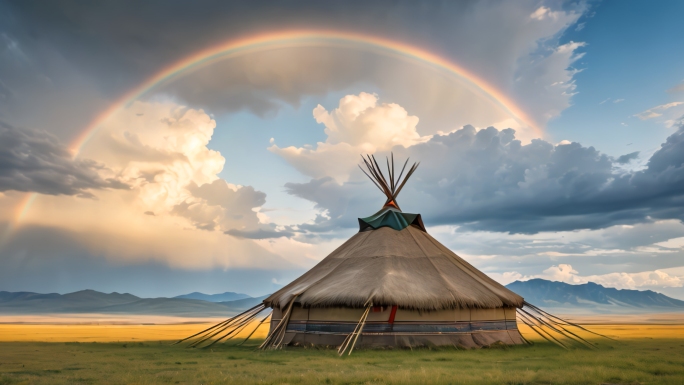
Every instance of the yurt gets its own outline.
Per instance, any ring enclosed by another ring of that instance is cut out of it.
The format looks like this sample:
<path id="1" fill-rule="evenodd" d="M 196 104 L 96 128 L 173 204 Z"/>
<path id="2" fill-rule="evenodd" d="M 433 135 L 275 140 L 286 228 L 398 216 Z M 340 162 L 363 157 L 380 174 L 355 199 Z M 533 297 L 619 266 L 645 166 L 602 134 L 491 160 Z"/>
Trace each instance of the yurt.
<path id="1" fill-rule="evenodd" d="M 523 298 L 492 279 L 447 248 L 427 232 L 420 214 L 403 213 L 397 202 L 397 196 L 419 165 L 415 163 L 405 172 L 408 159 L 395 178 L 394 161 L 387 160 L 387 177 L 381 170 L 374 157 L 370 156 L 363 159 L 367 171 L 362 170 L 386 197 L 385 205 L 373 215 L 358 219 L 359 231 L 306 273 L 265 299 L 261 305 L 188 338 L 196 338 L 192 346 L 232 338 L 254 322 L 256 316 L 264 311 L 273 310 L 258 324 L 270 322 L 270 331 L 261 348 L 276 348 L 286 345 L 338 346 L 340 354 L 358 347 L 387 347 L 454 346 L 468 348 L 482 347 L 497 343 L 511 345 L 527 343 L 518 330 L 516 315 L 542 337 L 565 346 L 554 334 L 586 342 L 563 327 L 573 325 L 524 302 Z"/>

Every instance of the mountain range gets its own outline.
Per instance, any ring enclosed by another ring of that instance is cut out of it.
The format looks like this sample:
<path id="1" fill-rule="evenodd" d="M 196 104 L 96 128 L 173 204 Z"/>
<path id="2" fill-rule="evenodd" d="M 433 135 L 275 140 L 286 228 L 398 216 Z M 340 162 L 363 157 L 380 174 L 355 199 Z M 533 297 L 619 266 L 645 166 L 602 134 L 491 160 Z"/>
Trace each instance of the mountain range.
<path id="1" fill-rule="evenodd" d="M 218 317 L 235 315 L 261 302 L 266 296 L 254 298 L 242 293 L 227 292 L 220 294 L 207 294 L 196 292 L 169 298 L 142 298 L 126 293 L 103 293 L 92 290 L 84 290 L 66 294 L 43 294 L 28 292 L 14 292 L 0 291 L 0 315 L 19 314 L 82 314 L 86 313 L 109 314 L 162 315 L 194 317 Z M 569 313 L 616 313 L 616 314 L 684 311 L 684 302 L 652 291 L 624 290 L 609 288 L 593 283 L 575 285 L 538 279 L 510 283 L 507 287 L 522 296 L 530 303 L 560 314 Z"/>
<path id="2" fill-rule="evenodd" d="M 172 298 L 193 299 L 205 301 L 210 302 L 219 302 L 234 301 L 244 299 L 253 298 L 248 295 L 242 293 L 228 292 L 223 293 L 219 294 L 206 294 L 198 292 L 193 292 L 193 293 L 177 296 Z"/>
<path id="3" fill-rule="evenodd" d="M 507 285 L 506 287 L 524 297 L 527 302 L 543 308 L 549 308 L 556 312 L 569 313 L 638 313 L 684 311 L 684 302 L 650 290 L 641 291 L 637 290 L 608 288 L 592 282 L 576 285 L 540 279 L 533 279 L 526 281 L 516 281 Z"/>
<path id="4" fill-rule="evenodd" d="M 200 293 L 193 293 L 183 296 L 171 298 L 142 298 L 126 293 L 103 293 L 92 290 L 85 290 L 66 294 L 43 294 L 28 292 L 0 292 L 0 314 L 46 314 L 50 313 L 69 314 L 95 313 L 104 314 L 133 314 L 164 315 L 201 317 L 230 316 L 241 312 L 261 302 L 266 296 L 254 298 L 238 293 L 227 293 L 216 295 L 208 295 Z M 187 298 L 198 294 L 217 300 L 224 298 L 239 298 L 234 300 L 224 301 L 209 301 Z"/>

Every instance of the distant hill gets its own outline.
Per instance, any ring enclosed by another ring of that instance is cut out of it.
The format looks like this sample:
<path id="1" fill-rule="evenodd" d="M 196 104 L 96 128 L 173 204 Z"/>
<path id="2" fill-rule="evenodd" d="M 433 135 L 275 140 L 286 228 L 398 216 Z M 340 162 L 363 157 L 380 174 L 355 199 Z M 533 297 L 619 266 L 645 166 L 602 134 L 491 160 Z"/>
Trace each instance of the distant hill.
<path id="1" fill-rule="evenodd" d="M 142 298 L 126 293 L 103 293 L 92 290 L 85 290 L 62 295 L 56 293 L 44 294 L 28 292 L 12 292 L 0 291 L 0 314 L 49 314 L 89 313 L 112 314 L 161 315 L 211 317 L 232 316 L 254 306 L 263 301 L 267 296 L 252 298 L 244 294 L 227 292 L 222 294 L 210 295 L 199 293 L 193 293 L 172 298 Z M 516 281 L 506 286 L 526 299 L 526 301 L 543 308 L 551 308 L 554 312 L 567 313 L 646 313 L 684 311 L 684 302 L 652 291 L 620 290 L 593 283 L 575 285 L 538 279 L 534 279 L 527 281 Z M 239 298 L 221 301 L 222 298 Z M 211 300 L 201 300 L 207 297 Z"/>
<path id="2" fill-rule="evenodd" d="M 61 314 L 88 313 L 111 314 L 135 314 L 210 317 L 231 316 L 241 312 L 261 302 L 266 297 L 252 298 L 241 298 L 233 301 L 213 302 L 196 299 L 178 298 L 142 298 L 129 294 L 111 293 L 107 294 L 91 290 L 85 290 L 64 295 L 55 293 L 43 294 L 28 292 L 12 292 L 0 291 L 0 314 Z"/>
<path id="3" fill-rule="evenodd" d="M 239 300 L 253 297 L 242 293 L 227 292 L 220 294 L 206 294 L 198 292 L 193 292 L 193 293 L 177 296 L 173 298 L 189 299 L 193 299 L 205 301 L 210 302 L 222 302 Z"/>
<path id="4" fill-rule="evenodd" d="M 29 292 L 0 292 L 0 312 L 5 313 L 13 313 L 54 312 L 58 311 L 68 313 L 89 312 L 90 309 L 124 304 L 140 300 L 140 298 L 130 294 L 111 293 L 107 294 L 91 290 L 85 290 L 62 295 L 57 293 L 45 294 L 41 294 Z"/>
<path id="5" fill-rule="evenodd" d="M 246 310 L 260 303 L 270 295 L 263 295 L 265 296 L 254 298 L 248 298 L 232 301 L 221 302 L 221 304 L 236 310 Z"/>
<path id="6" fill-rule="evenodd" d="M 560 308 L 573 311 L 585 311 L 601 313 L 653 312 L 684 311 L 684 301 L 678 300 L 650 290 L 645 291 L 608 288 L 598 284 L 590 282 L 585 284 L 575 285 L 541 279 L 534 279 L 527 281 L 515 281 L 505 287 L 524 297 L 527 302 L 541 307 Z"/>

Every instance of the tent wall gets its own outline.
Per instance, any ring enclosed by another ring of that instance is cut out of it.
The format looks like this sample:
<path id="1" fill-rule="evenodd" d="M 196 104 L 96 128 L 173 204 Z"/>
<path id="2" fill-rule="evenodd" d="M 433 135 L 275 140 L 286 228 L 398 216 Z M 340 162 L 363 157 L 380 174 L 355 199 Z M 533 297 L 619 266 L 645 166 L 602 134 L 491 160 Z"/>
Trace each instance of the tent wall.
<path id="1" fill-rule="evenodd" d="M 390 323 L 391 307 L 373 309 L 368 316 L 361 341 L 359 346 L 408 346 L 431 345 L 460 345 L 466 347 L 484 346 L 499 341 L 508 344 L 517 344 L 522 343 L 517 327 L 514 307 L 491 309 L 457 309 L 423 312 L 401 309 L 396 310 L 394 322 Z M 343 308 L 304 308 L 294 305 L 288 324 L 286 342 L 321 345 L 339 345 L 347 334 L 352 331 L 360 319 L 364 309 Z M 275 308 L 271 324 L 272 331 L 282 318 L 282 312 Z"/>
<path id="2" fill-rule="evenodd" d="M 518 345 L 524 343 L 518 330 L 507 330 L 505 331 L 477 332 L 454 334 L 372 334 L 364 333 L 359 338 L 356 347 L 372 348 L 393 347 L 409 347 L 452 346 L 464 348 L 478 348 L 498 343 L 503 343 L 507 345 Z M 285 343 L 291 344 L 327 346 L 335 347 L 341 345 L 347 335 L 331 334 L 299 333 L 286 333 Z"/>

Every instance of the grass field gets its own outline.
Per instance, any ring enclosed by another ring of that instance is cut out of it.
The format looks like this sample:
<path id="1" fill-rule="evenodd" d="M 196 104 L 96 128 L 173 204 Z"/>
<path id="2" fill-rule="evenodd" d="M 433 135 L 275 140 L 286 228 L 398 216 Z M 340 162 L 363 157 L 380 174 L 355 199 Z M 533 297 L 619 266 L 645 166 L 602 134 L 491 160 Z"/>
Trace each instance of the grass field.
<path id="1" fill-rule="evenodd" d="M 306 384 L 328 383 L 353 384 L 469 384 L 684 384 L 684 325 L 593 325 L 592 329 L 615 337 L 619 341 L 597 340 L 600 349 L 591 351 L 580 349 L 567 351 L 537 340 L 536 345 L 466 351 L 453 349 L 377 350 L 356 350 L 351 356 L 339 358 L 334 350 L 288 348 L 278 351 L 258 352 L 253 350 L 258 341 L 249 342 L 249 346 L 219 345 L 212 350 L 186 349 L 168 345 L 170 340 L 200 329 L 203 325 L 180 325 L 74 326 L 65 334 L 67 326 L 37 325 L 0 325 L 0 384 L 219 384 L 223 383 Z M 80 342 L 39 342 L 35 339 L 65 338 Z M 526 336 L 532 337 L 531 333 L 523 331 Z"/>

